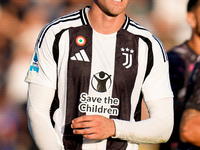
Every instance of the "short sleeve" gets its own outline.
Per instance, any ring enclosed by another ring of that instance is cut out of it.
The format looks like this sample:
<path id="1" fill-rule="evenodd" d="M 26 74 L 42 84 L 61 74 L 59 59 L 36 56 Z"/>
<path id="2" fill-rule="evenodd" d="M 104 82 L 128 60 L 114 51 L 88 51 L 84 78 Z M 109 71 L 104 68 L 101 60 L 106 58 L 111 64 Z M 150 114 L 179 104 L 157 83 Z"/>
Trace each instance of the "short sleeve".
<path id="1" fill-rule="evenodd" d="M 49 29 L 45 34 L 46 35 L 43 35 L 44 33 L 39 34 L 44 36 L 39 36 L 39 37 L 36 44 L 33 55 L 31 59 L 30 67 L 26 76 L 25 81 L 28 82 L 34 83 L 56 89 L 57 70 L 56 72 L 57 66 L 55 60 L 54 62 L 53 51 L 53 45 L 55 37 L 54 33 Z"/>
<path id="2" fill-rule="evenodd" d="M 147 101 L 162 99 L 172 97 L 173 97 L 173 93 L 172 91 L 170 82 L 169 77 L 169 65 L 167 55 L 165 50 L 162 44 L 157 38 L 153 36 L 152 41 L 151 39 L 152 45 L 152 53 L 153 65 L 149 74 L 144 81 L 142 88 L 143 94 L 146 102 Z"/>

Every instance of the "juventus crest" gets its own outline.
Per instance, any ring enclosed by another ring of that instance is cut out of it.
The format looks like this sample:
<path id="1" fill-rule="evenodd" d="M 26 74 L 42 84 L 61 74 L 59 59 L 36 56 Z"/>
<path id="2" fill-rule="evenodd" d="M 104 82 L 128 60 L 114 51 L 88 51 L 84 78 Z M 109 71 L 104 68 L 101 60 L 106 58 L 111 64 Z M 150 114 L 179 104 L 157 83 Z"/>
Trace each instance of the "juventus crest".
<path id="1" fill-rule="evenodd" d="M 123 66 L 127 69 L 131 67 L 132 65 L 133 59 L 132 55 L 133 57 L 134 50 L 133 49 L 125 48 L 121 48 L 122 55 L 124 55 L 126 59 L 126 60 L 123 64 Z"/>

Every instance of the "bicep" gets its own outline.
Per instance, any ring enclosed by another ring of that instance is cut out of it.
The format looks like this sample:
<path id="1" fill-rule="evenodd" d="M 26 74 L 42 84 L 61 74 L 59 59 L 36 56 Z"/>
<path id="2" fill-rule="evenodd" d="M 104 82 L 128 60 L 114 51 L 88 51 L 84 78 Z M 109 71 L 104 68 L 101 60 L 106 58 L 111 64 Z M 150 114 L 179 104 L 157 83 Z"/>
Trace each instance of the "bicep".
<path id="1" fill-rule="evenodd" d="M 27 105 L 28 115 L 31 116 L 30 112 L 31 112 L 32 108 L 35 112 L 38 112 L 39 114 L 48 116 L 49 114 L 50 109 L 53 98 L 55 93 L 55 89 L 51 88 L 36 84 L 32 83 L 29 83 L 28 96 Z"/>
<path id="2" fill-rule="evenodd" d="M 28 123 L 30 132 L 37 145 L 39 149 L 45 149 L 43 150 L 52 149 L 63 149 L 62 141 L 60 140 L 53 127 L 50 118 L 50 109 L 53 98 L 55 93 L 55 89 L 43 86 L 37 84 L 29 83 L 28 98 L 27 107 Z"/>

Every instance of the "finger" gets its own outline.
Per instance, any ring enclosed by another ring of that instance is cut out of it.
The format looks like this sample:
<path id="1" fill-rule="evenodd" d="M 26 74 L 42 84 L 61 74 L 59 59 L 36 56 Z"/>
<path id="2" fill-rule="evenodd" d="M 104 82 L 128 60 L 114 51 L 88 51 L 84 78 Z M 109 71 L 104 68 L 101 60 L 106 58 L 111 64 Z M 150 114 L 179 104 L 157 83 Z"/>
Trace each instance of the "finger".
<path id="1" fill-rule="evenodd" d="M 83 128 L 81 129 L 85 128 L 89 128 L 93 127 L 93 124 L 90 122 L 79 122 L 77 123 L 75 122 L 71 124 L 71 128 L 74 129 Z"/>
<path id="2" fill-rule="evenodd" d="M 82 129 L 74 129 L 73 132 L 75 134 L 88 135 L 96 133 L 95 132 L 94 128 L 86 128 Z"/>
<path id="3" fill-rule="evenodd" d="M 85 138 L 90 139 L 99 139 L 98 135 L 96 134 L 86 134 L 82 136 Z"/>
<path id="4" fill-rule="evenodd" d="M 72 123 L 87 122 L 93 120 L 93 117 L 95 116 L 85 115 L 80 117 L 79 117 L 72 120 Z"/>

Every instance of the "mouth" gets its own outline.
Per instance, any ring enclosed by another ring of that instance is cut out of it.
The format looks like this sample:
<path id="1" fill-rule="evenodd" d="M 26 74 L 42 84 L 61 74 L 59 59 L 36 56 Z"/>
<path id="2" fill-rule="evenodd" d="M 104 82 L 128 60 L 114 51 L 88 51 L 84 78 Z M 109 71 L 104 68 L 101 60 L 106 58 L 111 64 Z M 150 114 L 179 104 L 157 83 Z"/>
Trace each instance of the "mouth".
<path id="1" fill-rule="evenodd" d="M 124 0 L 114 0 L 112 1 L 118 2 L 122 2 Z"/>

